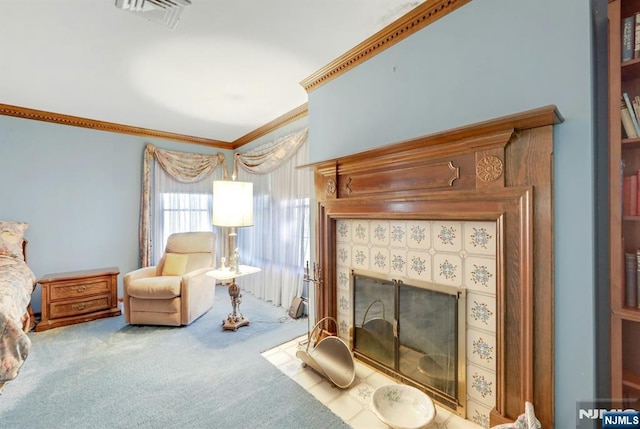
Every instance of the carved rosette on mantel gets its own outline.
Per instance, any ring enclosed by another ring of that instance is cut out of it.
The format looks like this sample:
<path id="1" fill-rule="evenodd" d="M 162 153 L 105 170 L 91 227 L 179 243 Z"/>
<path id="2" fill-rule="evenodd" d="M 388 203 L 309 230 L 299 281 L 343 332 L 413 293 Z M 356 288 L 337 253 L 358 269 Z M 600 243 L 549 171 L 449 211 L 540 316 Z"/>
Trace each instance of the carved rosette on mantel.
<path id="1" fill-rule="evenodd" d="M 503 164 L 502 160 L 498 157 L 494 156 L 485 156 L 479 160 L 476 166 L 476 172 L 478 179 L 484 182 L 491 182 L 495 181 L 502 176 L 503 170 Z"/>
<path id="2" fill-rule="evenodd" d="M 336 192 L 336 183 L 334 179 L 330 179 L 327 181 L 327 185 L 326 190 L 327 195 L 334 195 Z"/>
<path id="3" fill-rule="evenodd" d="M 321 169 L 322 171 L 321 176 L 323 180 L 315 180 L 315 195 L 323 195 L 322 200 L 328 199 L 332 199 L 337 197 L 337 179 L 336 170 L 335 166 L 328 165 Z"/>
<path id="4" fill-rule="evenodd" d="M 490 415 L 490 425 L 513 422 L 523 411 L 526 400 L 534 404 L 536 415 L 544 427 L 554 427 L 553 303 L 553 206 L 551 201 L 553 126 L 564 121 L 555 106 L 551 105 L 394 144 L 306 166 L 314 168 L 317 211 L 316 257 L 325 280 L 317 303 L 318 318 L 338 316 L 337 286 L 336 223 L 341 219 L 476 221 L 495 223 L 496 236 L 496 343 L 496 404 Z"/>

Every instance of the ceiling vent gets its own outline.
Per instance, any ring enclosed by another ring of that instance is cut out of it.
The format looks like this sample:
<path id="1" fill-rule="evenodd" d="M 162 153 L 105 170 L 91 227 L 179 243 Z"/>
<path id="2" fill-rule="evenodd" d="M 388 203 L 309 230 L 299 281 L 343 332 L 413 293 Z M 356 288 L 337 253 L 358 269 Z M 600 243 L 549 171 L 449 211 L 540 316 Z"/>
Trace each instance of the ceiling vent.
<path id="1" fill-rule="evenodd" d="M 116 7 L 136 14 L 150 21 L 164 24 L 173 30 L 177 27 L 182 12 L 185 7 L 191 5 L 191 0 L 115 0 Z"/>

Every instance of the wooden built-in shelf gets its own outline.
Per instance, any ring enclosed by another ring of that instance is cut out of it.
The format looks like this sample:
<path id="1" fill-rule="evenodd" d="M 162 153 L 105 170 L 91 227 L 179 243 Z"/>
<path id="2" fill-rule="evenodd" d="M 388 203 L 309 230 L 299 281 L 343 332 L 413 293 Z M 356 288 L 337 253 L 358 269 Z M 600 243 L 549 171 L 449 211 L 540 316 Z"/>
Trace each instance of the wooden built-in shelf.
<path id="1" fill-rule="evenodd" d="M 640 72 L 640 58 L 635 59 L 631 60 L 621 63 L 621 76 L 623 80 L 636 77 Z"/>
<path id="2" fill-rule="evenodd" d="M 640 322 L 640 308 L 625 307 L 613 310 L 612 313 L 620 317 L 625 320 L 636 322 Z"/>
<path id="3" fill-rule="evenodd" d="M 637 374 L 627 370 L 623 370 L 623 379 L 622 384 L 626 387 L 631 388 L 640 392 L 640 375 Z"/>
<path id="4" fill-rule="evenodd" d="M 625 138 L 627 139 L 622 139 L 622 149 L 635 149 L 639 147 L 640 147 L 640 138 Z"/>
<path id="5" fill-rule="evenodd" d="M 628 18 L 634 18 L 640 11 L 640 0 L 609 0 L 608 5 L 609 33 L 608 65 L 609 121 L 608 126 L 609 178 L 609 266 L 610 304 L 609 333 L 609 365 L 610 385 L 606 396 L 615 400 L 625 400 L 640 393 L 640 346 L 638 342 L 640 335 L 640 308 L 625 306 L 627 278 L 626 253 L 635 253 L 640 247 L 640 216 L 624 216 L 624 178 L 637 174 L 640 169 L 640 138 L 627 138 L 621 122 L 621 96 L 626 93 L 631 101 L 640 95 L 640 57 L 622 62 L 623 40 L 628 41 L 622 31 L 624 21 Z"/>

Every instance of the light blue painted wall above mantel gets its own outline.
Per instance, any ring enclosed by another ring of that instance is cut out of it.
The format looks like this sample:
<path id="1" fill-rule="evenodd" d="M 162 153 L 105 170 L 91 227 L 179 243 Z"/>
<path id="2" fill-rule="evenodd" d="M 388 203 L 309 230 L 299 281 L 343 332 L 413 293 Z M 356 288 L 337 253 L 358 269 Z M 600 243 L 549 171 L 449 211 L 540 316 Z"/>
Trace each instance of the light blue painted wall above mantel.
<path id="1" fill-rule="evenodd" d="M 594 246 L 593 104 L 590 3 L 571 0 L 474 0 L 339 77 L 312 91 L 309 96 L 310 163 L 319 162 L 412 138 L 553 104 L 566 120 L 554 128 L 555 284 L 555 375 L 555 407 L 557 428 L 575 427 L 576 401 L 592 399 L 594 394 Z"/>

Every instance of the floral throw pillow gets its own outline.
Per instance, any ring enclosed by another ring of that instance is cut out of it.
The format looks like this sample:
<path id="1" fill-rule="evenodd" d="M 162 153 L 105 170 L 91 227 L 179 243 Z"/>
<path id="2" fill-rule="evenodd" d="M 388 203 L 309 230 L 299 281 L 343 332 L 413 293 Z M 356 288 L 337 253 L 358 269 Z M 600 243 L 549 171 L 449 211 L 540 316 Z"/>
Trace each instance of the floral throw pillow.
<path id="1" fill-rule="evenodd" d="M 24 260 L 23 251 L 23 247 L 24 233 L 29 226 L 29 224 L 25 222 L 14 222 L 0 221 L 0 255 L 2 255 L 21 260 Z"/>

